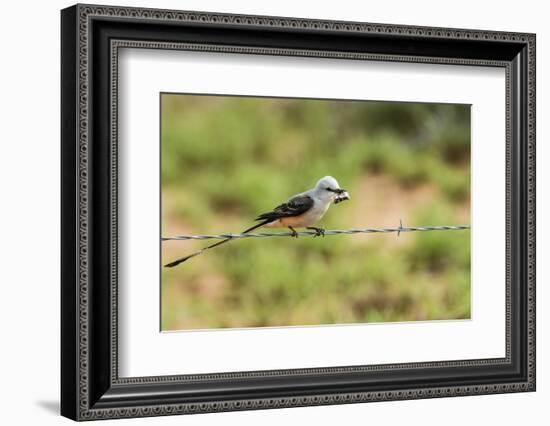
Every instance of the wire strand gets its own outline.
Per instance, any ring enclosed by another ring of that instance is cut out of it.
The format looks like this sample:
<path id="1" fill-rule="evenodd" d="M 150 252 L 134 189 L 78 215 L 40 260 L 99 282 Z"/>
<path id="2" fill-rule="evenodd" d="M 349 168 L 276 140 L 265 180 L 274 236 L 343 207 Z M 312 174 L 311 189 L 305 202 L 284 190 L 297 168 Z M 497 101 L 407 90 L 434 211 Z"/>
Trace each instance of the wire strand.
<path id="1" fill-rule="evenodd" d="M 365 233 L 365 234 L 374 233 L 397 233 L 399 237 L 401 232 L 416 232 L 439 231 L 464 230 L 471 229 L 469 225 L 426 226 L 418 227 L 403 227 L 401 223 L 399 227 L 389 228 L 355 228 L 343 230 L 325 230 L 323 235 L 345 235 Z M 162 237 L 161 241 L 182 240 L 192 240 L 223 239 L 253 238 L 274 237 L 291 237 L 296 235 L 291 232 L 277 232 L 273 233 L 258 232 L 254 233 L 229 233 L 219 234 L 197 235 L 186 235 L 167 237 Z M 300 236 L 318 236 L 319 234 L 315 231 L 301 231 L 296 234 Z"/>

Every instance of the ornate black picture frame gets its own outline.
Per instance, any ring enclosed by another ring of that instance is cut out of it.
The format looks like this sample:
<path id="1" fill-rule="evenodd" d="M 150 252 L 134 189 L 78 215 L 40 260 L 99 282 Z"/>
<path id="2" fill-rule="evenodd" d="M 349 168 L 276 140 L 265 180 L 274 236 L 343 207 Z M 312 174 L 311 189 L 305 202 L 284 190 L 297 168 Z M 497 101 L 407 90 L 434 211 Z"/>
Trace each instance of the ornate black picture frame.
<path id="1" fill-rule="evenodd" d="M 62 84 L 62 181 L 61 386 L 61 414 L 75 420 L 84 420 L 270 408 L 514 392 L 535 390 L 535 35 L 531 34 L 346 22 L 84 5 L 76 5 L 61 12 Z M 339 366 L 321 368 L 171 376 L 122 378 L 118 376 L 117 277 L 117 55 L 120 47 L 172 49 L 350 59 L 502 67 L 506 72 L 506 193 L 507 199 L 506 232 L 506 354 L 505 358 L 400 364 Z"/>

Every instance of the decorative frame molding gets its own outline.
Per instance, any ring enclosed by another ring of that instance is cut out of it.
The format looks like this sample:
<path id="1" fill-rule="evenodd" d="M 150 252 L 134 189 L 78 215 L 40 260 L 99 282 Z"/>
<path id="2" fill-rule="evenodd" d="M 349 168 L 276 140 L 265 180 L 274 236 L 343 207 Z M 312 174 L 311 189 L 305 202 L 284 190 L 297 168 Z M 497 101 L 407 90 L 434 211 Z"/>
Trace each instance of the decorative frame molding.
<path id="1" fill-rule="evenodd" d="M 535 36 L 531 34 L 301 19 L 83 5 L 77 5 L 62 11 L 62 353 L 62 414 L 76 420 L 144 416 L 439 397 L 525 391 L 534 391 L 535 384 Z M 503 67 L 506 71 L 506 203 L 506 358 L 422 363 L 174 376 L 119 378 L 117 364 L 117 154 L 118 49 L 123 47 L 211 51 L 245 54 L 308 56 L 343 59 L 473 65 Z M 465 385 L 452 384 L 451 371 L 464 371 L 463 377 L 480 370 L 502 369 L 502 376 L 497 380 L 493 373 Z M 213 43 L 203 31 L 215 27 L 240 40 L 239 45 Z M 311 32 L 332 41 L 336 49 L 300 45 L 300 37 Z M 247 32 L 274 34 L 272 46 L 257 46 L 247 43 Z M 430 371 L 434 386 L 415 386 L 406 372 Z M 330 382 L 336 376 L 350 380 L 344 389 L 328 392 Z M 310 390 L 296 390 L 297 383 L 306 376 L 319 383 Z M 378 387 L 372 377 L 379 377 L 382 372 L 396 380 Z M 238 379 L 244 385 L 238 393 L 231 393 L 223 388 Z M 416 55 L 400 53 L 400 46 L 415 46 Z M 170 28 L 189 29 L 189 34 L 176 37 Z M 369 41 L 363 50 L 356 50 L 355 40 Z M 157 41 L 138 37 L 145 32 L 156 35 Z M 139 24 L 140 29 L 130 31 L 124 26 L 130 23 Z M 269 397 L 254 397 L 260 387 L 265 395 L 267 385 Z M 180 396 L 166 396 L 177 388 L 183 390 Z M 347 35 L 343 43 L 336 40 L 335 35 Z M 189 394 L 189 385 L 197 389 L 196 394 Z"/>

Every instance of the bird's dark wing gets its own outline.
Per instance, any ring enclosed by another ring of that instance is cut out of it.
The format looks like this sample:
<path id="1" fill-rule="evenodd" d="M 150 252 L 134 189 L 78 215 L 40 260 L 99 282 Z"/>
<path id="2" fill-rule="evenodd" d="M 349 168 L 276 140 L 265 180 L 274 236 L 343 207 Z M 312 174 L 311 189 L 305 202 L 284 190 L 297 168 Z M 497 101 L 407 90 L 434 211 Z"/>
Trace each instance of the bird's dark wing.
<path id="1" fill-rule="evenodd" d="M 273 209 L 272 211 L 259 215 L 255 220 L 269 221 L 273 221 L 280 218 L 298 216 L 308 211 L 314 204 L 314 200 L 310 196 L 306 195 L 297 195 L 292 198 L 285 203 L 282 204 Z"/>

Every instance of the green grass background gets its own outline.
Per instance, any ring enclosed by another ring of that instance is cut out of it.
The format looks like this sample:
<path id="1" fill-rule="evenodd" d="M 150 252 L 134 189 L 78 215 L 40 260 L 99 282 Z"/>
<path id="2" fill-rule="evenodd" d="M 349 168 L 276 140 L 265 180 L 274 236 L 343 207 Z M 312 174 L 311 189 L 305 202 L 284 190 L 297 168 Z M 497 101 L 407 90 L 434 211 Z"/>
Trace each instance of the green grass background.
<path id="1" fill-rule="evenodd" d="M 161 99 L 162 199 L 162 236 L 238 232 L 250 226 L 253 218 L 299 192 L 311 188 L 322 175 L 333 175 L 350 192 L 351 200 L 331 207 L 320 225 L 327 228 L 397 226 L 401 218 L 405 226 L 470 224 L 470 107 L 465 105 L 309 100 L 163 94 Z M 322 237 L 238 239 L 171 269 L 162 268 L 162 330 L 206 328 L 301 325 L 339 323 L 461 319 L 470 317 L 470 231 L 438 231 L 423 233 L 343 235 Z M 162 263 L 166 263 L 206 245 L 211 241 L 168 241 L 162 243 Z"/>

